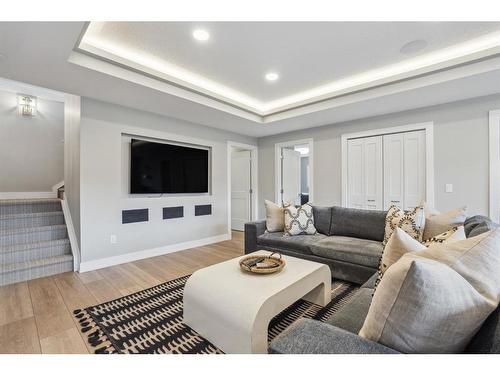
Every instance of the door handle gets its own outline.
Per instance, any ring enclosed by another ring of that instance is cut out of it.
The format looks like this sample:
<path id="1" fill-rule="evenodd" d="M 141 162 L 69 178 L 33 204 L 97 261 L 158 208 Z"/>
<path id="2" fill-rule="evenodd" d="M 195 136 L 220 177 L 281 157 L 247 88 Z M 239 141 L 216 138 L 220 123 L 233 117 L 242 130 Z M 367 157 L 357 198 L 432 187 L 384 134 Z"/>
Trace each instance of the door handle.
<path id="1" fill-rule="evenodd" d="M 398 200 L 392 200 L 391 203 L 400 203 L 400 201 Z"/>
<path id="2" fill-rule="evenodd" d="M 366 201 L 371 202 L 375 202 L 375 200 L 373 199 L 369 199 Z"/>

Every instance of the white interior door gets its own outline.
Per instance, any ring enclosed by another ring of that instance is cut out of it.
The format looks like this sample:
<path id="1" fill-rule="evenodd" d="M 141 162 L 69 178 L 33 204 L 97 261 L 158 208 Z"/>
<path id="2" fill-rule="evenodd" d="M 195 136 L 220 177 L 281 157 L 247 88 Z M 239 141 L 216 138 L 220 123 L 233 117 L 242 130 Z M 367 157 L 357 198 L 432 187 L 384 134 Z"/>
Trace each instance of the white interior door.
<path id="1" fill-rule="evenodd" d="M 301 171 L 301 156 L 299 152 L 292 149 L 282 148 L 282 177 L 281 181 L 282 203 L 292 203 L 298 205 L 300 204 L 301 182 L 300 169 Z"/>
<path id="2" fill-rule="evenodd" d="M 231 228 L 234 230 L 243 231 L 245 223 L 251 220 L 251 151 L 238 151 L 232 153 L 231 158 Z"/>
<path id="3" fill-rule="evenodd" d="M 382 136 L 375 136 L 375 137 L 364 138 L 364 181 L 365 209 L 380 210 L 383 208 L 383 165 L 382 144 L 383 146 Z"/>
<path id="4" fill-rule="evenodd" d="M 392 203 L 402 208 L 404 207 L 404 134 L 402 133 L 383 136 L 384 152 L 384 209 L 388 209 Z"/>
<path id="5" fill-rule="evenodd" d="M 426 190 L 426 174 L 425 157 L 426 153 L 425 148 L 425 131 L 417 131 L 404 133 L 404 209 L 411 209 L 419 205 L 425 200 Z"/>
<path id="6" fill-rule="evenodd" d="M 347 174 L 348 182 L 347 193 L 348 191 L 347 200 L 347 207 L 364 209 L 365 203 L 364 169 L 364 139 L 353 139 L 348 141 L 348 169 Z"/>

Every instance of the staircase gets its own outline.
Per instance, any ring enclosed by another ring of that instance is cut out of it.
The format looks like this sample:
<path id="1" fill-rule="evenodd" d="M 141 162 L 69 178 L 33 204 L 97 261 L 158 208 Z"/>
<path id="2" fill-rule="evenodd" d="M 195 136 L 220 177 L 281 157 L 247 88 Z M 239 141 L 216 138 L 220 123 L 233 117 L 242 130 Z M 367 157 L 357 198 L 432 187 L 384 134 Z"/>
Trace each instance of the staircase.
<path id="1" fill-rule="evenodd" d="M 30 199 L 28 200 L 0 200 L 0 286 L 70 271 L 73 271 L 73 259 L 60 199 Z"/>

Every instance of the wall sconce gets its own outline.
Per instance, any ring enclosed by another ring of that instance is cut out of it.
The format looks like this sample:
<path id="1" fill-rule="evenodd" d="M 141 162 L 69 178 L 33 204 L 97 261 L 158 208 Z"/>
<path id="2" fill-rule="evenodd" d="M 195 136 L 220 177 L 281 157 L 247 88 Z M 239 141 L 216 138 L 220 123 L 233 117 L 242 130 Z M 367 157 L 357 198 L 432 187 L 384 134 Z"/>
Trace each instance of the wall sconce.
<path id="1" fill-rule="evenodd" d="M 31 117 L 36 115 L 37 108 L 36 103 L 36 97 L 31 96 L 22 94 L 18 94 L 18 102 L 19 114 L 23 116 L 26 116 Z"/>

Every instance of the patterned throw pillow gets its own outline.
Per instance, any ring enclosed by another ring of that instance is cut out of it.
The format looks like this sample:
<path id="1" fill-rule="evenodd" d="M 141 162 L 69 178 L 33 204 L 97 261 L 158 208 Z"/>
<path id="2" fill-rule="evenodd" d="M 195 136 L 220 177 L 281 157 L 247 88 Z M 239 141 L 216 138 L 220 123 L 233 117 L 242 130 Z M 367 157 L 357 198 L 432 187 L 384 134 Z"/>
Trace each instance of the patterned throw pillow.
<path id="1" fill-rule="evenodd" d="M 385 228 L 385 232 L 383 244 L 385 246 L 397 227 L 402 229 L 412 237 L 418 241 L 422 242 L 422 238 L 425 224 L 425 216 L 423 206 L 418 206 L 409 211 L 404 211 L 395 205 L 391 205 L 386 215 Z"/>
<path id="2" fill-rule="evenodd" d="M 456 226 L 443 233 L 437 235 L 431 238 L 424 241 L 423 244 L 428 247 L 434 244 L 439 243 L 450 242 L 462 240 L 466 239 L 465 231 L 464 230 L 464 226 Z"/>
<path id="3" fill-rule="evenodd" d="M 299 207 L 296 207 L 292 205 L 285 205 L 285 217 L 284 236 L 288 236 L 303 235 L 307 234 L 312 235 L 318 233 L 314 225 L 313 210 L 312 206 L 308 203 L 307 203 Z"/>

